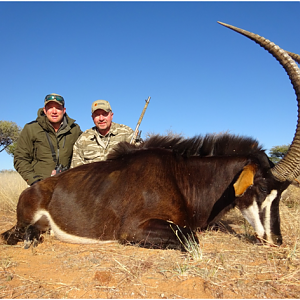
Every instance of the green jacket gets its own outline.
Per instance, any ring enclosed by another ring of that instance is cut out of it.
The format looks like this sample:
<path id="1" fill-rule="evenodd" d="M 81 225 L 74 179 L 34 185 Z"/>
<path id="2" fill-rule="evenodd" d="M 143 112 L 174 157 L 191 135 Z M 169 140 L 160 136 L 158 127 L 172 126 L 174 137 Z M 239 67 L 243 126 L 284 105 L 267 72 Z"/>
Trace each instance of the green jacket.
<path id="1" fill-rule="evenodd" d="M 55 169 L 56 164 L 53 159 L 51 149 L 47 138 L 46 131 L 48 133 L 54 148 L 56 156 L 59 152 L 59 163 L 63 165 L 63 167 L 69 167 L 71 162 L 74 144 L 82 132 L 78 124 L 65 113 L 62 124 L 59 130 L 56 133 L 53 127 L 52 127 L 41 107 L 38 111 L 38 116 L 36 120 L 26 124 L 23 129 L 18 139 L 16 149 L 14 155 L 14 166 L 17 171 L 29 185 L 40 179 L 44 179 L 51 176 L 51 172 Z"/>

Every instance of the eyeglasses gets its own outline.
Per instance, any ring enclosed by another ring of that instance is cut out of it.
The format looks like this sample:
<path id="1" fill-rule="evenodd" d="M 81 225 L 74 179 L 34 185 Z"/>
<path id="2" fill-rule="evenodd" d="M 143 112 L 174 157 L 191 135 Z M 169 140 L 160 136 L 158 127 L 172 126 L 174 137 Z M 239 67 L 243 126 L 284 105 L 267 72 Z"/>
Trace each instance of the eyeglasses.
<path id="1" fill-rule="evenodd" d="M 45 101 L 56 100 L 62 103 L 64 103 L 64 98 L 62 96 L 56 95 L 48 95 L 45 97 Z"/>

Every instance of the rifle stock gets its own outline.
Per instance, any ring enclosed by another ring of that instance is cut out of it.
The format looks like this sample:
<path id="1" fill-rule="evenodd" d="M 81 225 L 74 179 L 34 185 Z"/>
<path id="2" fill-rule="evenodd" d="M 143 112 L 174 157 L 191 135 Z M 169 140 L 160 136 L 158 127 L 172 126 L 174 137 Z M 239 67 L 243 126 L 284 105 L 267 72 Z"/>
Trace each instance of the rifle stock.
<path id="1" fill-rule="evenodd" d="M 138 130 L 141 123 L 146 110 L 151 98 L 152 97 L 148 97 L 148 99 L 144 101 L 146 101 L 146 102 L 144 107 L 137 124 L 133 135 L 131 139 L 130 144 L 133 144 L 137 137 L 139 130 Z"/>

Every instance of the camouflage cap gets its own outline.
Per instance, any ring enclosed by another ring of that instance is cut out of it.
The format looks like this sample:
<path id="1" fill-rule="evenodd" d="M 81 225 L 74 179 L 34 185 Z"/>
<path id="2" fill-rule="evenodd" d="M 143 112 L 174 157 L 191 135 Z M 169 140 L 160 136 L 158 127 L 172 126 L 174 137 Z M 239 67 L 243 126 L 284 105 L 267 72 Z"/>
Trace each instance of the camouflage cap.
<path id="1" fill-rule="evenodd" d="M 46 95 L 45 99 L 44 100 L 44 105 L 45 105 L 51 101 L 53 101 L 63 106 L 65 105 L 65 103 L 64 99 L 61 95 L 53 93 Z"/>
<path id="2" fill-rule="evenodd" d="M 111 107 L 108 101 L 104 100 L 97 100 L 93 102 L 91 109 L 92 113 L 98 109 L 101 109 L 106 111 L 107 112 L 112 111 Z"/>

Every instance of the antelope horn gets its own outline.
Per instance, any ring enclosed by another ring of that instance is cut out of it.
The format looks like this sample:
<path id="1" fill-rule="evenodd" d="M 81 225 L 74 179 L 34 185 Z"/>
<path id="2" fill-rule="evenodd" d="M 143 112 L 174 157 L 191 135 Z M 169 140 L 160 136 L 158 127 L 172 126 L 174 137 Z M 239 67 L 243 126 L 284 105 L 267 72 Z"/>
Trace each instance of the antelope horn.
<path id="1" fill-rule="evenodd" d="M 288 51 L 286 51 L 296 62 L 300 64 L 300 55 L 298 54 L 293 53 Z"/>
<path id="2" fill-rule="evenodd" d="M 287 180 L 292 181 L 299 176 L 300 172 L 300 122 L 299 118 L 300 114 L 300 71 L 297 65 L 293 59 L 298 61 L 299 55 L 294 54 L 289 52 L 289 54 L 278 46 L 266 39 L 258 35 L 236 27 L 220 22 L 218 23 L 235 31 L 249 38 L 254 41 L 266 50 L 276 58 L 283 67 L 287 73 L 295 91 L 297 99 L 298 105 L 298 118 L 296 132 L 290 147 L 287 153 L 284 158 L 271 169 L 271 171 L 275 179 L 282 182 Z"/>

